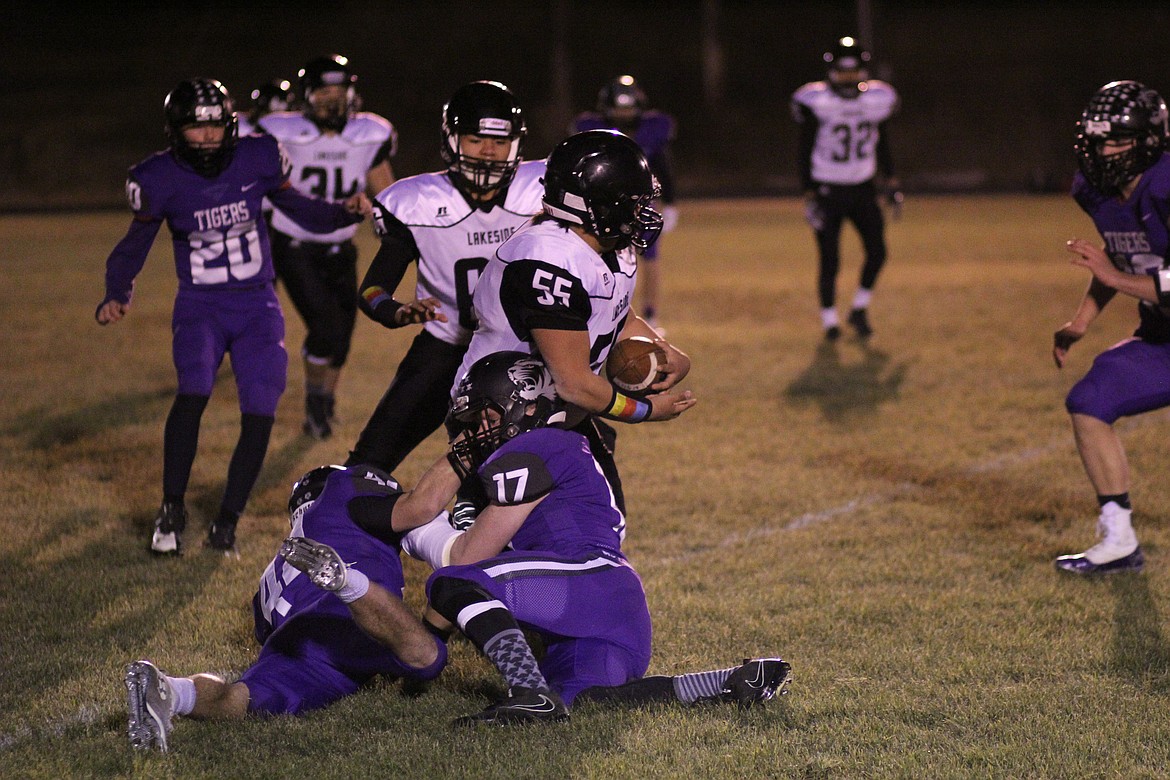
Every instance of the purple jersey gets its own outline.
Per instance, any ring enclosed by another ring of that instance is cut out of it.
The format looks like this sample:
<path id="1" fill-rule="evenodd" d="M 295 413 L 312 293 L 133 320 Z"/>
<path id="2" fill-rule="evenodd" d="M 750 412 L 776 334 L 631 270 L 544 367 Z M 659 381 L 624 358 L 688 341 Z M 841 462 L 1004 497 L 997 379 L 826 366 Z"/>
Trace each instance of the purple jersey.
<path id="1" fill-rule="evenodd" d="M 542 428 L 528 432 L 505 443 L 484 463 L 479 473 L 490 503 L 505 505 L 529 503 L 545 495 L 549 497 L 534 508 L 512 539 L 513 550 L 536 550 L 566 555 L 577 555 L 590 550 L 603 550 L 620 556 L 626 521 L 616 506 L 612 491 L 590 451 L 587 440 L 581 434 L 557 428 Z"/>
<path id="2" fill-rule="evenodd" d="M 212 178 L 204 177 L 180 162 L 169 150 L 156 153 L 131 169 L 126 185 L 127 197 L 136 219 L 129 234 L 115 248 L 107 261 L 106 300 L 129 302 L 133 279 L 141 269 L 160 223 L 165 220 L 172 234 L 179 291 L 252 288 L 271 284 L 274 276 L 268 233 L 262 215 L 262 202 L 266 195 L 283 208 L 291 206 L 296 217 L 305 224 L 324 231 L 359 221 L 360 217 L 349 214 L 341 204 L 309 199 L 293 192 L 287 181 L 289 166 L 276 140 L 269 136 L 255 135 L 239 138 L 228 167 Z"/>
<path id="3" fill-rule="evenodd" d="M 581 132 L 597 129 L 615 129 L 631 137 L 638 143 L 646 157 L 652 171 L 659 181 L 662 188 L 662 200 L 668 204 L 673 203 L 675 199 L 673 179 L 669 161 L 669 146 L 675 138 L 675 120 L 670 115 L 654 110 L 647 110 L 642 113 L 635 126 L 624 126 L 609 122 L 602 114 L 595 112 L 582 113 L 574 121 L 573 132 Z"/>
<path id="4" fill-rule="evenodd" d="M 1167 268 L 1167 258 L 1170 251 L 1170 235 L 1167 223 L 1170 218 L 1170 154 L 1164 154 L 1155 164 L 1144 172 L 1131 196 L 1124 200 L 1100 193 L 1079 172 L 1073 180 L 1072 194 L 1077 203 L 1089 214 L 1105 243 L 1105 250 L 1117 268 L 1128 273 L 1158 276 L 1160 271 Z M 1147 302 L 1141 302 L 1142 327 L 1138 334 L 1161 341 L 1170 340 L 1170 308 Z"/>
<path id="5" fill-rule="evenodd" d="M 401 597 L 404 583 L 398 543 L 380 539 L 359 527 L 350 514 L 351 502 L 358 501 L 380 505 L 377 510 L 388 517 L 403 490 L 389 475 L 364 466 L 354 466 L 330 475 L 321 494 L 292 530 L 290 535 L 307 537 L 332 546 L 350 566 L 360 571 L 392 593 Z M 256 638 L 262 643 L 282 630 L 295 630 L 295 619 L 307 616 L 339 616 L 349 619 L 348 607 L 336 596 L 312 584 L 307 576 L 277 556 L 264 572 L 253 600 Z"/>

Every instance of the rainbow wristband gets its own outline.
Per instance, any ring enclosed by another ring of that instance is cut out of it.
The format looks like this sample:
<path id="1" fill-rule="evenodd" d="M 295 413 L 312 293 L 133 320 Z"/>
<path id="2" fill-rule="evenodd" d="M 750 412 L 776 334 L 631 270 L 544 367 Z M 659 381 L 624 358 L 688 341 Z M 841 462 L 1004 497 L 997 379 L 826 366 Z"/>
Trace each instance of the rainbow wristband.
<path id="1" fill-rule="evenodd" d="M 602 416 L 617 421 L 629 423 L 638 423 L 644 421 L 650 416 L 653 407 L 650 403 L 621 394 L 614 388 L 612 401 L 608 409 Z"/>
<path id="2" fill-rule="evenodd" d="M 372 286 L 362 291 L 362 297 L 369 306 L 371 310 L 376 309 L 379 304 L 385 301 L 392 300 L 391 296 L 380 286 Z"/>

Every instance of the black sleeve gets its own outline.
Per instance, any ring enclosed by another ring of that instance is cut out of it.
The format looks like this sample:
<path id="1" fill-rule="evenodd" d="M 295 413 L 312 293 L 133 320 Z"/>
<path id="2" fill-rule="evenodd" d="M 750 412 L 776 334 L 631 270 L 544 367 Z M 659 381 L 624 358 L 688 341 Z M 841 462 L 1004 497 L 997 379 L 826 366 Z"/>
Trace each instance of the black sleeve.
<path id="1" fill-rule="evenodd" d="M 876 149 L 876 159 L 878 171 L 886 177 L 890 177 L 894 175 L 894 167 L 889 139 L 888 122 L 882 122 L 878 127 L 879 137 Z"/>
<path id="2" fill-rule="evenodd" d="M 386 495 L 368 495 L 358 496 L 350 500 L 347 505 L 348 514 L 355 524 L 374 537 L 391 546 L 399 546 L 403 535 L 392 528 L 392 515 L 394 506 L 403 493 Z"/>
<path id="3" fill-rule="evenodd" d="M 800 130 L 798 144 L 797 162 L 798 174 L 803 192 L 813 189 L 813 182 L 811 174 L 811 159 L 819 126 L 819 121 L 814 113 L 807 106 L 799 105 L 799 114 L 803 118 L 799 120 Z"/>
<path id="4" fill-rule="evenodd" d="M 506 506 L 516 506 L 534 502 L 551 492 L 555 485 L 543 459 L 534 453 L 526 452 L 509 452 L 491 461 L 481 468 L 480 475 L 484 489 L 491 504 Z"/>
<path id="5" fill-rule="evenodd" d="M 532 329 L 569 330 L 587 331 L 591 307 L 589 297 L 580 280 L 563 268 L 535 260 L 520 260 L 509 263 L 503 272 L 500 289 L 500 303 L 515 333 L 522 339 L 528 339 Z"/>
<path id="6" fill-rule="evenodd" d="M 394 320 L 395 313 L 401 304 L 392 297 L 410 264 L 419 258 L 418 247 L 408 227 L 376 200 L 373 204 L 375 233 L 381 238 L 381 244 L 359 287 L 358 306 L 369 318 L 388 328 L 400 327 Z"/>
<path id="7" fill-rule="evenodd" d="M 386 141 L 378 150 L 370 164 L 369 168 L 371 169 L 388 160 L 394 153 L 395 139 L 391 138 Z"/>

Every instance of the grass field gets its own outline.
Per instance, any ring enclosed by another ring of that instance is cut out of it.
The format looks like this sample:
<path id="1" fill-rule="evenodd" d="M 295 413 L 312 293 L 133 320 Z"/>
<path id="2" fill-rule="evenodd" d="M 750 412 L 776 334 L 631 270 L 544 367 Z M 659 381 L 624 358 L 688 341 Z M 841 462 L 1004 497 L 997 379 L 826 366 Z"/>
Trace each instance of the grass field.
<path id="1" fill-rule="evenodd" d="M 312 716 L 220 724 L 179 721 L 169 755 L 134 755 L 125 738 L 124 664 L 145 655 L 173 675 L 212 670 L 233 678 L 255 658 L 249 599 L 287 527 L 283 509 L 290 483 L 309 467 L 344 458 L 412 335 L 360 322 L 339 402 L 343 422 L 334 440 L 318 444 L 300 436 L 301 372 L 294 360 L 264 471 L 240 528 L 240 558 L 228 561 L 197 548 L 218 503 L 238 424 L 234 385 L 226 367 L 207 411 L 191 486 L 190 552 L 180 560 L 152 560 L 145 548 L 160 494 L 162 426 L 174 391 L 168 329 L 174 282 L 168 237 L 160 236 L 126 321 L 103 330 L 91 318 L 102 293 L 103 260 L 128 223 L 126 214 L 0 217 L 0 323 L 6 336 L 0 355 L 0 775 L 15 777 L 472 777 L 681 778 L 704 777 L 1170 777 L 1170 642 L 1163 610 L 1170 585 L 1170 484 L 1158 477 L 1169 453 L 1170 416 L 1156 413 L 1122 423 L 1134 473 L 1135 520 L 1149 564 L 1145 574 L 1090 582 L 1058 576 L 1051 559 L 1092 544 L 1095 505 L 1072 442 L 1062 398 L 1099 350 L 1130 333 L 1137 318 L 1131 301 L 1117 299 L 1059 373 L 1049 358 L 1051 332 L 1072 313 L 1087 277 L 1067 264 L 1062 242 L 1092 229 L 1068 198 L 915 198 L 889 233 L 891 256 L 871 312 L 876 335 L 867 347 L 847 338 L 833 349 L 821 346 L 814 296 L 812 242 L 794 200 L 686 203 L 680 229 L 665 239 L 665 325 L 695 363 L 689 382 L 701 404 L 677 422 L 621 429 L 618 453 L 630 506 L 627 551 L 644 579 L 656 627 L 653 674 L 732 665 L 744 656 L 781 654 L 795 667 L 791 695 L 745 714 L 723 707 L 622 711 L 582 705 L 564 727 L 454 733 L 448 721 L 483 707 L 499 688 L 494 671 L 464 642 L 453 643 L 452 663 L 426 696 L 410 701 L 392 684 L 379 685 Z M 444 444 L 432 437 L 397 473 L 410 485 Z M 848 303 L 859 265 L 858 241 L 849 233 L 839 294 Z M 408 561 L 408 601 L 417 608 L 424 569 Z M 303 330 L 287 306 L 289 352 L 297 354 Z M 363 228 L 363 260 L 372 257 L 372 240 Z"/>

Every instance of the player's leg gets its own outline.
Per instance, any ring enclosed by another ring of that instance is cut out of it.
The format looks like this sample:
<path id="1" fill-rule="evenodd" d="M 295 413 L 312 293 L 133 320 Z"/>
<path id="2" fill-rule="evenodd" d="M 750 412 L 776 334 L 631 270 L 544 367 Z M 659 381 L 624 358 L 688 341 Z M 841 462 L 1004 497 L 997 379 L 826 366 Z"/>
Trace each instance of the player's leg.
<path id="1" fill-rule="evenodd" d="M 610 687 L 593 687 L 582 690 L 576 697 L 576 701 L 587 701 L 628 706 L 636 706 L 653 702 L 676 702 L 687 704 L 724 702 L 735 703 L 743 709 L 771 699 L 778 693 L 785 693 L 785 687 L 791 679 L 791 666 L 780 658 L 745 659 L 742 665 L 727 668 L 672 676 L 653 676 Z"/>
<path id="2" fill-rule="evenodd" d="M 351 240 L 327 248 L 320 271 L 327 291 L 325 314 L 322 322 L 323 342 L 320 349 L 314 344 L 310 352 L 314 355 L 328 355 L 330 360 L 320 379 L 323 391 L 326 417 L 331 425 L 337 422 L 335 410 L 337 389 L 342 369 L 347 360 L 356 323 L 358 282 L 356 267 L 358 256 L 357 247 Z"/>
<path id="3" fill-rule="evenodd" d="M 272 290 L 255 294 L 255 301 L 242 312 L 230 345 L 232 363 L 237 385 L 241 415 L 240 434 L 229 465 L 225 490 L 218 515 L 210 527 L 207 544 L 214 549 L 230 552 L 234 550 L 237 524 L 261 470 L 266 455 L 278 401 L 285 388 L 287 377 L 287 354 L 283 346 L 284 334 L 284 321 Z"/>
<path id="4" fill-rule="evenodd" d="M 175 717 L 184 716 L 200 719 L 231 719 L 243 717 L 247 711 L 249 692 L 247 686 L 241 683 L 228 684 L 218 677 L 206 673 L 179 678 L 166 676 L 151 661 L 141 660 L 128 665 L 124 678 L 129 700 L 128 734 L 132 747 L 139 749 L 157 748 L 165 752 L 169 746 L 169 737 Z"/>
<path id="5" fill-rule="evenodd" d="M 1062 556 L 1055 561 L 1058 568 L 1074 573 L 1089 574 L 1142 569 L 1144 559 L 1132 526 L 1128 463 L 1124 447 L 1113 425 L 1120 417 L 1138 414 L 1170 405 L 1170 345 L 1152 345 L 1134 338 L 1097 356 L 1091 369 L 1071 390 L 1066 400 L 1078 449 L 1087 475 L 1096 492 L 1100 511 L 1097 527 L 1100 542 L 1082 554 Z"/>
<path id="6" fill-rule="evenodd" d="M 858 287 L 855 292 L 848 321 L 862 339 L 872 334 L 867 312 L 878 277 L 887 259 L 887 251 L 884 235 L 884 220 L 877 198 L 877 194 L 872 181 L 860 186 L 855 194 L 855 200 L 849 214 L 861 237 L 864 253 L 864 258 Z"/>
<path id="7" fill-rule="evenodd" d="M 817 199 L 821 217 L 820 227 L 814 231 L 818 252 L 818 268 L 817 287 L 821 322 L 825 338 L 832 341 L 840 336 L 840 321 L 835 307 L 836 283 L 840 265 L 840 235 L 843 218 L 843 210 L 839 188 L 822 184 L 818 189 Z"/>
<path id="8" fill-rule="evenodd" d="M 392 472 L 412 450 L 442 424 L 447 412 L 451 388 L 466 350 L 465 346 L 448 344 L 423 330 L 415 338 L 399 365 L 394 378 L 367 422 L 345 464 L 367 463 Z"/>

